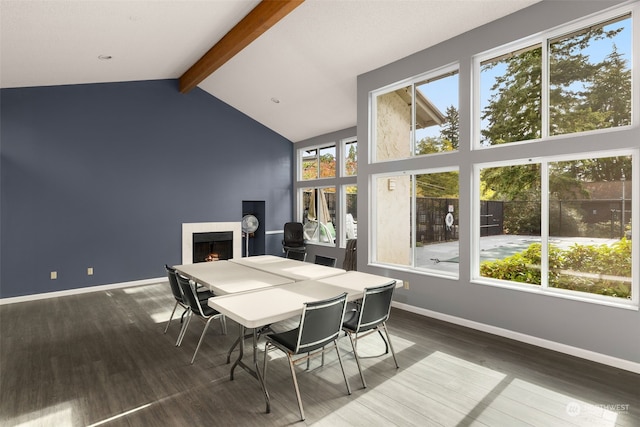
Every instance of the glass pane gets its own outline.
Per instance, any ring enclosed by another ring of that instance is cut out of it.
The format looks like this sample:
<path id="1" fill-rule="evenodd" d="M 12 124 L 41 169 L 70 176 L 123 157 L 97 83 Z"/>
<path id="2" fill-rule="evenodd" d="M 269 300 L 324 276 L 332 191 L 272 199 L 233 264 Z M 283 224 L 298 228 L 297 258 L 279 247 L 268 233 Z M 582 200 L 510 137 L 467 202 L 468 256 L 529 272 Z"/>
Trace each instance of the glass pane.
<path id="1" fill-rule="evenodd" d="M 550 77 L 550 135 L 564 134 L 606 128 L 631 125 L 631 16 L 627 16 L 575 32 L 552 41 L 549 45 Z"/>
<path id="2" fill-rule="evenodd" d="M 541 284 L 541 210 L 540 205 L 541 185 L 539 164 L 485 168 L 481 170 L 480 231 L 480 244 L 479 251 L 481 276 L 502 280 L 539 285 Z"/>
<path id="3" fill-rule="evenodd" d="M 334 144 L 330 146 L 320 148 L 319 156 L 320 172 L 320 178 L 328 178 L 336 176 L 336 148 Z"/>
<path id="4" fill-rule="evenodd" d="M 357 212 L 357 185 L 351 185 L 349 186 L 344 186 L 345 198 L 346 201 L 345 208 L 346 215 L 345 220 L 345 240 L 353 239 L 357 239 L 357 221 L 358 217 Z"/>
<path id="5" fill-rule="evenodd" d="M 357 141 L 349 141 L 344 144 L 344 152 L 345 157 L 344 166 L 345 170 L 344 172 L 345 176 L 353 176 L 357 175 L 358 158 L 357 155 Z"/>
<path id="6" fill-rule="evenodd" d="M 632 183 L 626 180 L 633 175 L 631 156 L 587 159 L 549 163 L 550 204 L 549 209 L 549 286 L 559 288 L 623 298 L 631 298 L 631 229 Z"/>
<path id="7" fill-rule="evenodd" d="M 412 86 L 408 86 L 376 97 L 376 128 L 375 157 L 376 161 L 393 160 L 407 158 L 411 157 L 411 129 L 412 117 L 411 113 L 412 97 Z"/>
<path id="8" fill-rule="evenodd" d="M 307 188 L 302 190 L 303 194 L 303 216 L 304 234 L 305 240 L 312 242 L 333 244 L 335 241 L 335 224 L 336 194 L 335 187 L 323 187 L 321 188 Z"/>
<path id="9" fill-rule="evenodd" d="M 375 261 L 386 263 L 411 266 L 411 183 L 409 175 L 390 176 L 380 177 L 375 180 L 375 196 L 376 204 L 374 225 L 375 229 Z"/>
<path id="10" fill-rule="evenodd" d="M 458 273 L 459 261 L 458 226 L 458 204 L 459 200 L 458 183 L 459 173 L 456 171 L 415 175 L 415 218 L 414 223 L 416 240 L 414 254 L 416 267 L 430 269 L 445 273 Z"/>
<path id="11" fill-rule="evenodd" d="M 318 177 L 319 164 L 318 163 L 318 150 L 315 148 L 311 149 L 301 151 L 301 162 L 302 166 L 301 177 L 302 180 L 308 180 L 317 179 Z"/>
<path id="12" fill-rule="evenodd" d="M 488 146 L 534 139 L 541 137 L 541 45 L 536 45 L 486 61 L 481 64 L 480 85 L 481 146 Z"/>
<path id="13" fill-rule="evenodd" d="M 446 75 L 424 81 L 416 84 L 416 117 L 415 154 L 419 155 L 458 150 L 459 135 L 458 104 L 458 71 Z"/>

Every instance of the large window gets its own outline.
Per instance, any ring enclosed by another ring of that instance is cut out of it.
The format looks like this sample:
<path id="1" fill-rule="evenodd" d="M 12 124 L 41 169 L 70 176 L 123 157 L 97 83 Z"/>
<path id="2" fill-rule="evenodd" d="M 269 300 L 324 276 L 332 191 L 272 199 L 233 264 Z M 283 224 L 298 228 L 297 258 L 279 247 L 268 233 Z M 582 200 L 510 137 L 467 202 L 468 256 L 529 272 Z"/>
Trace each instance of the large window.
<path id="1" fill-rule="evenodd" d="M 379 161 L 406 159 L 413 156 L 454 151 L 458 149 L 459 134 L 458 127 L 458 72 L 456 67 L 450 67 L 418 78 L 409 84 L 394 88 L 375 95 L 375 119 L 376 125 L 374 160 Z"/>
<path id="2" fill-rule="evenodd" d="M 452 170 L 375 176 L 375 219 L 376 241 L 374 262 L 408 267 L 413 269 L 428 270 L 436 274 L 457 276 L 459 263 L 458 220 L 459 193 L 458 188 L 459 172 Z"/>
<path id="3" fill-rule="evenodd" d="M 630 125 L 632 105 L 631 86 L 631 14 L 626 14 L 594 24 L 573 29 L 568 33 L 545 38 L 542 43 L 525 44 L 496 54 L 480 55 L 476 58 L 479 70 L 479 100 L 480 146 L 484 147 L 543 138 L 550 136 L 567 134 Z"/>
<path id="4" fill-rule="evenodd" d="M 351 137 L 342 139 L 338 143 L 332 142 L 298 149 L 298 166 L 299 176 L 296 183 L 298 208 L 295 220 L 303 223 L 306 243 L 334 246 L 344 246 L 347 240 L 357 238 L 357 175 L 358 165 L 357 138 Z"/>
<path id="5" fill-rule="evenodd" d="M 638 81 L 638 44 L 632 45 L 638 3 L 631 3 L 462 59 L 473 64 L 468 71 L 450 65 L 370 92 L 370 138 L 371 163 L 367 164 L 370 203 L 370 230 L 369 261 L 377 266 L 455 278 L 464 272 L 475 283 L 620 306 L 639 305 L 640 299 L 638 240 L 633 228 L 639 226 L 637 189 L 640 184 L 638 137 L 640 93 Z M 456 91 L 450 90 L 447 103 L 438 102 L 439 85 L 455 82 Z M 458 116 L 457 98 L 470 100 L 470 109 L 463 108 Z M 460 84 L 468 93 L 457 93 L 458 77 L 468 79 Z"/>
<path id="6" fill-rule="evenodd" d="M 631 276 L 632 264 L 631 241 L 632 194 L 627 178 L 633 175 L 633 154 L 617 155 L 598 154 L 593 156 L 542 160 L 507 166 L 479 166 L 479 184 L 477 191 L 481 194 L 477 225 L 478 245 L 475 252 L 479 258 L 479 276 L 513 283 L 531 285 L 627 299 L 632 297 Z"/>

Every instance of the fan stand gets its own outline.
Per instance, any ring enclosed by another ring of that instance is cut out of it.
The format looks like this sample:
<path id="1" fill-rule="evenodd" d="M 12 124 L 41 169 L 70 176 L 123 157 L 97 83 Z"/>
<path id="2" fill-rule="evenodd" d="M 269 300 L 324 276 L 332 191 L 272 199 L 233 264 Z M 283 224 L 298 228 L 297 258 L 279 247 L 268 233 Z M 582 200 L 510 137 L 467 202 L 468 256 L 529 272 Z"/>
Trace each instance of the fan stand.
<path id="1" fill-rule="evenodd" d="M 245 233 L 247 232 L 243 233 L 245 238 L 245 257 L 249 257 L 249 233 Z"/>

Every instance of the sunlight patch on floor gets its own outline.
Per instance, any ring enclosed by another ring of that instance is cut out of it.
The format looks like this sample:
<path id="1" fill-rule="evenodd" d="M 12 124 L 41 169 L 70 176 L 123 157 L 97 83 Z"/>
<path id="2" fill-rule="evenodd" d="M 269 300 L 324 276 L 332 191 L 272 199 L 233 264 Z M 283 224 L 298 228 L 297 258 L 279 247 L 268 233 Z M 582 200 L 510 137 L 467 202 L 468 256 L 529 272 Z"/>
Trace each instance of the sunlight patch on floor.
<path id="1" fill-rule="evenodd" d="M 7 425 L 13 425 L 17 427 L 29 427 L 52 426 L 73 426 L 73 407 L 70 402 L 67 402 L 22 415 L 15 419 L 9 421 Z"/>

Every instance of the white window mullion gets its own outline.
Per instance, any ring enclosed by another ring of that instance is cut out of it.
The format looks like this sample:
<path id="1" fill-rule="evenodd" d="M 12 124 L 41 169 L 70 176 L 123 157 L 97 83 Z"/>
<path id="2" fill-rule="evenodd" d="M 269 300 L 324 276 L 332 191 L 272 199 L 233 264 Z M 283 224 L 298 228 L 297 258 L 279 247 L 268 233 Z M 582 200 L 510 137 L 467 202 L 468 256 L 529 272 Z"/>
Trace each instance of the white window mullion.
<path id="1" fill-rule="evenodd" d="M 540 206 L 541 212 L 541 288 L 549 288 L 549 205 L 549 188 L 548 163 L 546 160 L 541 162 L 540 168 L 541 180 L 541 202 Z"/>
<path id="2" fill-rule="evenodd" d="M 549 54 L 549 42 L 546 38 L 541 41 L 541 50 L 542 48 L 541 57 L 541 138 L 547 138 L 549 135 L 549 93 L 550 83 Z"/>

